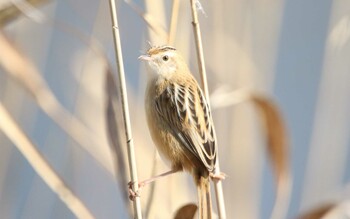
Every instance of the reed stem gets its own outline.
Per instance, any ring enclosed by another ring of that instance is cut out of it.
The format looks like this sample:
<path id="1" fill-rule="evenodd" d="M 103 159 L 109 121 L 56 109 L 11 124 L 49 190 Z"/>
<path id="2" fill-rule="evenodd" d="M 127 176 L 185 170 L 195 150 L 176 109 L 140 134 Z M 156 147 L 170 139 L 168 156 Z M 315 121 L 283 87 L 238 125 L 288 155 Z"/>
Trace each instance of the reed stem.
<path id="1" fill-rule="evenodd" d="M 201 78 L 201 82 L 202 86 L 206 99 L 209 104 L 209 94 L 207 81 L 205 65 L 203 49 L 200 28 L 196 5 L 196 0 L 190 0 L 191 5 L 192 17 L 192 24 L 194 33 L 196 48 L 198 65 Z M 218 209 L 219 218 L 222 219 L 226 219 L 226 215 L 224 199 L 222 184 L 222 183 L 219 179 L 218 181 L 214 181 L 215 192 Z M 220 173 L 219 161 L 219 157 L 217 153 L 217 158 L 215 170 L 215 173 Z"/>
<path id="2" fill-rule="evenodd" d="M 173 45 L 174 43 L 175 38 L 176 34 L 178 19 L 179 11 L 180 1 L 178 0 L 173 0 L 172 11 L 171 15 L 171 19 L 169 31 L 168 40 L 168 45 Z"/>
<path id="3" fill-rule="evenodd" d="M 127 149 L 129 165 L 129 169 L 130 173 L 133 191 L 136 192 L 138 191 L 138 181 L 136 163 L 132 134 L 129 113 L 127 94 L 126 88 L 124 68 L 123 61 L 119 31 L 117 16 L 116 5 L 115 0 L 110 0 L 110 11 L 111 15 L 112 25 L 113 38 L 116 56 L 116 62 L 118 70 L 118 74 L 120 86 L 120 90 L 122 102 L 123 119 L 125 128 L 125 132 L 127 144 Z M 133 202 L 134 212 L 134 218 L 141 219 L 142 215 L 140 197 L 135 197 Z"/>

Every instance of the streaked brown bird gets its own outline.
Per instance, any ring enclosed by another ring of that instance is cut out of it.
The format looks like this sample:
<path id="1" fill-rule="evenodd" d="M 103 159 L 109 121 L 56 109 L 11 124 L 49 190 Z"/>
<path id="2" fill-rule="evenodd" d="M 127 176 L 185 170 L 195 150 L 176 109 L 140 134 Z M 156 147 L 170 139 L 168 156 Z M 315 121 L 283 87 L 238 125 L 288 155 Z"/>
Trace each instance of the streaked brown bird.
<path id="1" fill-rule="evenodd" d="M 200 87 L 187 66 L 185 61 L 174 47 L 167 46 L 153 47 L 148 50 L 146 54 L 139 57 L 140 60 L 147 61 L 150 67 L 150 75 L 146 91 L 145 102 L 147 121 L 151 136 L 160 154 L 166 161 L 170 162 L 171 170 L 163 174 L 140 183 L 140 187 L 158 178 L 179 171 L 185 170 L 191 173 L 193 177 L 198 190 L 199 206 L 199 218 L 212 218 L 210 190 L 210 177 L 219 178 L 223 178 L 213 174 L 217 155 L 216 137 L 212 117 L 208 103 Z"/>

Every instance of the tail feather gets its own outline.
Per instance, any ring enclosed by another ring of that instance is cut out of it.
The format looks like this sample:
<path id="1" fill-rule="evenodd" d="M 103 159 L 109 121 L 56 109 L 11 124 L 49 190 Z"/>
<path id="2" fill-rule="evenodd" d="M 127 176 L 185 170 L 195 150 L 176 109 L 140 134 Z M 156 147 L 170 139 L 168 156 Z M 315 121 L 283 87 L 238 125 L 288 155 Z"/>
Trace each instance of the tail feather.
<path id="1" fill-rule="evenodd" d="M 197 188 L 198 192 L 199 212 L 199 219 L 212 219 L 212 207 L 210 191 L 210 186 L 209 177 L 205 177 L 201 176 L 198 181 Z"/>

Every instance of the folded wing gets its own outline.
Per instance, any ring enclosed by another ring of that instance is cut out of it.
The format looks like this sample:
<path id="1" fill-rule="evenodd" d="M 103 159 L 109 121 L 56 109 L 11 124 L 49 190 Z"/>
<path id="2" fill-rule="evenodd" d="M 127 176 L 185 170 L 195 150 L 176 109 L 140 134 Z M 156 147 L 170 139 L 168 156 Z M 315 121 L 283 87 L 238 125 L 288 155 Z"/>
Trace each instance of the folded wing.
<path id="1" fill-rule="evenodd" d="M 157 112 L 166 122 L 172 130 L 173 133 L 179 142 L 189 150 L 195 157 L 199 159 L 210 172 L 214 170 L 216 159 L 216 153 L 217 153 L 215 132 L 211 115 L 208 104 L 200 88 L 194 79 L 188 83 L 183 84 L 175 83 L 170 83 L 159 97 L 155 101 Z"/>

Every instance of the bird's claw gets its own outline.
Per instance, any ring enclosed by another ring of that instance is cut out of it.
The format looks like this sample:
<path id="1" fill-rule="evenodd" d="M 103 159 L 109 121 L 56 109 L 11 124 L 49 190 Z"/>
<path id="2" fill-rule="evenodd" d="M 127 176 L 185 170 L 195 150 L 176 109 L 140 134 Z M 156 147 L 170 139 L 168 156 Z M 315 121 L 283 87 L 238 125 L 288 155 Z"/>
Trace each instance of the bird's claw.
<path id="1" fill-rule="evenodd" d="M 221 172 L 219 173 L 210 173 L 210 178 L 214 181 L 220 181 L 225 179 L 227 175 L 225 173 Z"/>
<path id="2" fill-rule="evenodd" d="M 129 198 L 132 201 L 134 201 L 136 197 L 140 197 L 141 189 L 144 185 L 144 183 L 140 182 L 142 183 L 138 183 L 138 189 L 139 190 L 135 191 L 133 189 L 134 182 L 130 181 L 128 184 Z"/>
<path id="3" fill-rule="evenodd" d="M 140 197 L 139 191 L 134 192 L 132 189 L 129 189 L 129 198 L 132 202 L 133 201 L 137 198 L 135 197 Z"/>

